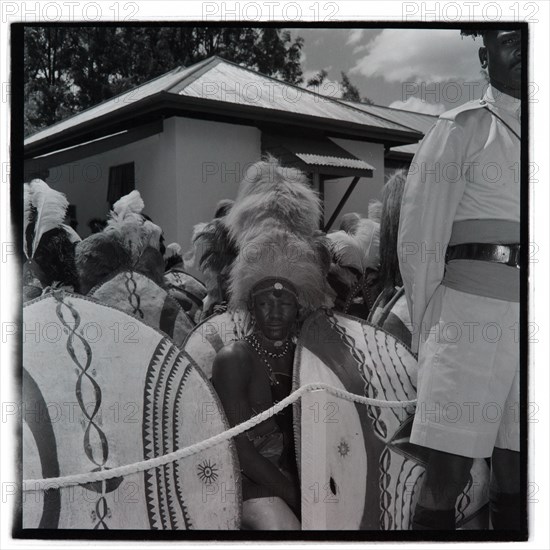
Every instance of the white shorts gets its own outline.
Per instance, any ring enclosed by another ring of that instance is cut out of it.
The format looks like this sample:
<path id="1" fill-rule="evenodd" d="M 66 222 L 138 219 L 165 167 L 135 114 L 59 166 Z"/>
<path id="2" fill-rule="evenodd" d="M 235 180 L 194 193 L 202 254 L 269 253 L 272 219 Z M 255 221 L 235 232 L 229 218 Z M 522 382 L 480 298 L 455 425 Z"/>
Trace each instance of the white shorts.
<path id="1" fill-rule="evenodd" d="M 437 289 L 427 309 L 419 347 L 418 400 L 410 441 L 416 444 L 457 455 L 475 458 L 491 457 L 494 446 L 519 452 L 519 304 L 460 292 L 441 285 Z"/>

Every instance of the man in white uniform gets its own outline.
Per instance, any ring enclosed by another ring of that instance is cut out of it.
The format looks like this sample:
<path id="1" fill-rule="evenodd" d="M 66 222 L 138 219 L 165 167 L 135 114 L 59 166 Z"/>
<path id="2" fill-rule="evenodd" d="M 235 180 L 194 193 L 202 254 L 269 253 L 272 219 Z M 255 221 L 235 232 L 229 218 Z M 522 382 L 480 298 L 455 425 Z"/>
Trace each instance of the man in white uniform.
<path id="1" fill-rule="evenodd" d="M 418 402 L 410 442 L 429 448 L 429 459 L 415 514 L 413 529 L 455 529 L 455 501 L 467 482 L 474 457 L 491 457 L 492 470 L 490 495 L 492 524 L 494 529 L 520 529 L 519 476 L 519 302 L 521 37 L 519 31 L 485 31 L 473 34 L 484 37 L 479 53 L 482 67 L 487 70 L 490 82 L 482 99 L 468 103 L 443 114 L 425 137 L 410 167 L 401 208 L 398 246 L 400 265 L 412 323 L 413 338 L 412 347 L 419 357 Z"/>

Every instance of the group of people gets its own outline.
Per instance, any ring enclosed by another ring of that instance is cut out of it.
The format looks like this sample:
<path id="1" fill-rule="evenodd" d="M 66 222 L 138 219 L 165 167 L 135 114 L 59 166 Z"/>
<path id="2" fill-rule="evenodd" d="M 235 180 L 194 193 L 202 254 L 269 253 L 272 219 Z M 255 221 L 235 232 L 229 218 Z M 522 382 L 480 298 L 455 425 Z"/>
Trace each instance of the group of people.
<path id="1" fill-rule="evenodd" d="M 25 186 L 25 301 L 53 288 L 66 288 L 84 295 L 118 270 L 131 268 L 146 275 L 176 298 L 194 324 L 225 309 L 246 312 L 250 321 L 242 338 L 222 348 L 214 360 L 211 379 L 231 425 L 239 424 L 288 396 L 291 392 L 295 349 L 303 319 L 320 307 L 333 308 L 369 321 L 389 332 L 419 355 L 418 400 L 410 442 L 429 448 L 429 459 L 414 517 L 415 529 L 455 529 L 455 502 L 464 486 L 474 458 L 491 458 L 491 522 L 494 529 L 520 529 L 519 472 L 519 342 L 512 332 L 519 319 L 519 225 L 520 183 L 517 176 L 520 154 L 521 41 L 519 31 L 484 31 L 470 34 L 481 36 L 480 61 L 490 80 L 484 97 L 445 113 L 425 136 L 409 170 L 395 172 L 383 188 L 382 202 L 371 206 L 367 215 L 349 214 L 343 217 L 340 229 L 326 235 L 319 229 L 322 217 L 320 200 L 304 175 L 268 156 L 251 167 L 241 182 L 236 199 L 219 202 L 213 220 L 196 226 L 188 253 L 175 243 L 164 247 L 161 228 L 143 214 L 144 204 L 136 190 L 115 204 L 105 228 L 83 240 L 64 222 L 67 200 L 38 179 Z M 235 439 L 242 475 L 243 529 L 300 529 L 301 498 L 293 435 L 292 408 L 288 408 Z M 203 289 L 190 296 L 169 274 L 177 270 L 184 274 L 190 265 L 202 272 Z M 456 403 L 463 413 L 457 421 L 432 414 L 447 403 Z M 500 166 L 502 174 L 498 181 L 488 181 L 485 170 L 491 163 Z M 497 421 L 483 412 L 491 402 L 503 412 Z M 450 182 L 441 166 L 459 166 L 459 174 Z M 487 325 L 500 332 L 499 338 L 482 331 Z"/>

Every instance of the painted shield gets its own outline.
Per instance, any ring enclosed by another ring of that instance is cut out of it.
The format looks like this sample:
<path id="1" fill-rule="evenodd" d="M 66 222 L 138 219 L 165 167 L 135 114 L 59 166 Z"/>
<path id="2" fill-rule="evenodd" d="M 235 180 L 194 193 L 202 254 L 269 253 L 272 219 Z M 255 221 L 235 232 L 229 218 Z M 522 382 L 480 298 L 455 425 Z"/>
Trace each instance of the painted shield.
<path id="1" fill-rule="evenodd" d="M 226 345 L 243 337 L 246 333 L 246 328 L 249 324 L 249 316 L 237 312 L 233 313 L 226 311 L 225 312 L 212 315 L 203 321 L 194 328 L 188 337 L 183 348 L 188 355 L 201 370 L 209 380 L 212 375 L 212 367 L 214 359 L 219 350 Z"/>
<path id="2" fill-rule="evenodd" d="M 202 313 L 203 303 L 207 293 L 206 288 L 203 283 L 191 275 L 181 269 L 173 268 L 164 274 L 165 286 L 171 296 L 175 298 L 190 318 L 196 325 L 199 321 Z"/>
<path id="3" fill-rule="evenodd" d="M 332 529 L 409 530 L 427 457 L 426 449 L 408 442 L 415 407 L 385 408 L 354 403 L 319 391 L 306 394 L 301 403 L 301 426 L 296 430 L 301 464 L 303 529 Z M 390 401 L 407 401 L 416 399 L 417 362 L 411 351 L 390 334 L 354 317 L 321 309 L 307 320 L 302 329 L 295 361 L 294 388 L 310 383 L 322 382 L 358 395 Z M 457 525 L 462 526 L 476 516 L 487 502 L 489 472 L 485 460 L 475 460 L 467 487 L 457 500 Z"/>
<path id="4" fill-rule="evenodd" d="M 102 303 L 116 308 L 135 316 L 151 326 L 160 330 L 169 336 L 180 349 L 185 339 L 192 329 L 194 324 L 174 298 L 147 276 L 135 271 L 121 271 L 116 273 L 108 280 L 91 290 L 89 295 Z"/>
<path id="5" fill-rule="evenodd" d="M 62 292 L 55 292 L 24 305 L 24 325 L 34 329 L 23 345 L 23 401 L 26 411 L 23 417 L 23 479 L 27 480 L 88 473 L 137 463 L 175 451 L 223 432 L 228 425 L 217 395 L 202 373 L 169 338 L 132 316 L 88 298 Z M 240 524 L 240 480 L 236 452 L 231 441 L 226 441 L 208 449 L 166 465 L 98 482 L 41 491 L 25 491 L 23 499 L 23 528 L 134 529 L 238 529 Z"/>

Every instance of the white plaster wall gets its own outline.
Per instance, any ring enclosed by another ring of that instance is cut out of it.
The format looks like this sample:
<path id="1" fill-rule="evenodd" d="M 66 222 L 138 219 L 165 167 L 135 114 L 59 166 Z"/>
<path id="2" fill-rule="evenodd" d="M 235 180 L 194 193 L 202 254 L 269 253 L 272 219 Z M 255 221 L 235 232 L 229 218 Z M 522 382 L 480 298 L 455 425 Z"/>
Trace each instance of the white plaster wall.
<path id="1" fill-rule="evenodd" d="M 136 186 L 145 202 L 145 211 L 163 230 L 167 244 L 176 240 L 185 251 L 191 246 L 192 227 L 197 223 L 211 220 L 218 201 L 225 198 L 235 198 L 238 186 L 248 166 L 261 158 L 261 132 L 254 127 L 178 117 L 173 117 L 164 121 L 164 132 L 147 138 L 82 160 L 51 168 L 47 182 L 51 187 L 65 193 L 70 203 L 77 206 L 78 233 L 83 237 L 89 236 L 88 220 L 95 217 L 105 218 L 109 211 L 107 196 L 109 167 L 134 161 Z"/>
<path id="2" fill-rule="evenodd" d="M 107 201 L 108 180 L 110 167 L 130 162 L 135 162 L 135 176 L 136 188 L 141 193 L 146 205 L 145 212 L 156 222 L 168 224 L 164 229 L 175 234 L 175 206 L 173 210 L 174 216 L 167 215 L 173 202 L 168 201 L 166 206 L 158 203 L 157 197 L 175 195 L 173 174 L 175 161 L 170 162 L 169 152 L 170 138 L 170 130 L 136 142 L 74 162 L 51 168 L 47 183 L 53 188 L 65 193 L 70 203 L 76 205 L 78 226 L 77 231 L 83 238 L 89 235 L 88 221 L 94 217 L 106 218 L 109 212 L 109 205 Z"/>
<path id="3" fill-rule="evenodd" d="M 72 163 L 52 168 L 47 181 L 52 187 L 66 193 L 70 203 L 77 205 L 78 232 L 84 238 L 90 233 L 86 223 L 93 217 L 106 218 L 108 211 L 107 195 L 109 167 L 129 162 L 135 162 L 136 189 L 140 190 L 146 206 L 145 212 L 163 228 L 167 244 L 176 240 L 184 250 L 189 250 L 193 226 L 198 223 L 211 220 L 218 201 L 225 198 L 235 198 L 239 184 L 247 168 L 261 158 L 261 132 L 255 127 L 180 117 L 173 117 L 164 121 L 164 131 L 137 142 Z M 356 211 L 366 215 L 369 200 L 380 197 L 384 179 L 384 145 L 334 138 L 334 142 L 375 167 L 373 178 L 362 178 L 332 228 L 337 228 L 344 213 Z M 325 223 L 330 216 L 349 185 L 351 178 L 342 178 L 325 182 Z"/>
<path id="4" fill-rule="evenodd" d="M 218 202 L 224 198 L 235 199 L 239 185 L 247 168 L 261 158 L 261 131 L 254 127 L 179 117 L 175 120 L 176 128 L 176 152 L 174 156 L 176 164 L 177 212 L 177 230 L 176 239 L 184 249 L 190 248 L 192 229 L 195 224 L 211 220 Z"/>

